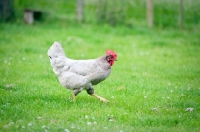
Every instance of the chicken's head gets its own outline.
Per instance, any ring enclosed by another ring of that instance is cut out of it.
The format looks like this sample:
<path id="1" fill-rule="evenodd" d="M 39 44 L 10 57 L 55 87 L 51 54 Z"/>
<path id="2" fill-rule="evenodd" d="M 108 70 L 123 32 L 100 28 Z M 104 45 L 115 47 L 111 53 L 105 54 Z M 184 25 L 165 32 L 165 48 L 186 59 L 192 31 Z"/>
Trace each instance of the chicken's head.
<path id="1" fill-rule="evenodd" d="M 107 50 L 106 53 L 108 56 L 107 57 L 107 61 L 110 63 L 111 67 L 114 63 L 114 61 L 117 61 L 117 55 L 114 51 L 110 50 Z"/>

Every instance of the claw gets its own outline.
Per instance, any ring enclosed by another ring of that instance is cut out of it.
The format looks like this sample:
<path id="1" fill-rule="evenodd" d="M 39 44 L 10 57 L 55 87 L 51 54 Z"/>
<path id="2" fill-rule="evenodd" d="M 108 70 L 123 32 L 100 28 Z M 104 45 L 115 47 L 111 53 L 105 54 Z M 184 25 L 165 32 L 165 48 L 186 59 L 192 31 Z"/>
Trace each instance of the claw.
<path id="1" fill-rule="evenodd" d="M 99 96 L 95 94 L 93 94 L 91 95 L 97 98 L 101 101 L 106 103 L 110 102 L 104 98 Z"/>
<path id="2" fill-rule="evenodd" d="M 102 97 L 98 98 L 101 99 L 99 100 L 106 103 L 109 102 L 109 101 Z"/>

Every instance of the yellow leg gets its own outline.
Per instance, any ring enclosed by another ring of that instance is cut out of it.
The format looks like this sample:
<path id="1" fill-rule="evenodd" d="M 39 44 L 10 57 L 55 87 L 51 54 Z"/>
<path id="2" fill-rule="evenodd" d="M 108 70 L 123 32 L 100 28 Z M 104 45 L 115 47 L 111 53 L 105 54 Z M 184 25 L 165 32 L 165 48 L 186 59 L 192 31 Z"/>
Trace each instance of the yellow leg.
<path id="1" fill-rule="evenodd" d="M 94 96 L 96 98 L 100 99 L 100 101 L 107 102 L 105 103 L 110 102 L 104 98 L 99 96 L 95 94 L 92 94 L 92 96 Z"/>
<path id="2" fill-rule="evenodd" d="M 74 93 L 72 93 L 73 101 L 77 100 L 76 99 L 76 97 Z"/>

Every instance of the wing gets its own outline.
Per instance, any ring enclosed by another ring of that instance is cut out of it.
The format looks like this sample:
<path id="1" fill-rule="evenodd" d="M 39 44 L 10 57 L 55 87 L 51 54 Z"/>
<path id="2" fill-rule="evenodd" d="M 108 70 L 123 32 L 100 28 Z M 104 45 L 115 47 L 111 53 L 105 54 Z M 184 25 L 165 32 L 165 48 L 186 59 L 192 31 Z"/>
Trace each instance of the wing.
<path id="1" fill-rule="evenodd" d="M 79 75 L 84 76 L 86 76 L 89 81 L 94 85 L 95 85 L 104 80 L 110 75 L 111 69 L 105 69 L 100 66 L 94 59 L 90 59 L 92 60 L 69 60 L 70 64 L 69 62 L 70 67 L 68 71 L 68 72 L 72 72 Z"/>
<path id="2" fill-rule="evenodd" d="M 67 62 L 70 67 L 71 68 L 67 71 L 73 72 L 80 75 L 86 76 L 91 74 L 92 73 L 96 72 L 99 66 L 97 62 L 93 59 L 87 60 L 76 60 L 68 59 Z"/>

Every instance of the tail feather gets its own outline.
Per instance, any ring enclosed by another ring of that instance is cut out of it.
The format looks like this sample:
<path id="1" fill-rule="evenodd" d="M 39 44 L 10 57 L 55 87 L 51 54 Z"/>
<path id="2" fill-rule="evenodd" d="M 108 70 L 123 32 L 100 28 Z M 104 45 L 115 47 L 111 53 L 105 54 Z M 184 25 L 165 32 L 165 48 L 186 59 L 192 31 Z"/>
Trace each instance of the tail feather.
<path id="1" fill-rule="evenodd" d="M 62 70 L 68 68 L 66 67 L 65 66 L 66 60 L 66 56 L 63 49 L 61 44 L 57 42 L 53 42 L 55 43 L 49 48 L 48 53 L 47 53 L 50 59 L 51 64 L 55 73 L 57 74 L 55 75 L 60 75 L 58 74 L 62 73 Z"/>
<path id="2" fill-rule="evenodd" d="M 64 52 L 61 44 L 57 42 L 54 42 L 54 43 L 50 48 L 48 51 L 48 53 L 47 53 L 50 59 L 52 58 L 56 58 L 60 56 L 65 56 L 65 53 Z"/>

